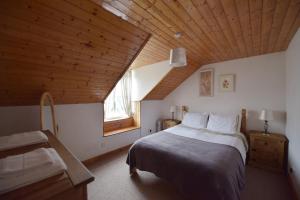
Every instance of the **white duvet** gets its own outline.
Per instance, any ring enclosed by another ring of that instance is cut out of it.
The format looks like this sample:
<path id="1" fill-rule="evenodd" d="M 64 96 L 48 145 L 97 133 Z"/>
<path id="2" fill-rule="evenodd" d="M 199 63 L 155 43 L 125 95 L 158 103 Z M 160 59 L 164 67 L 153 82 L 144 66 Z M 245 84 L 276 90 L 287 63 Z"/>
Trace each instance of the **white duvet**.
<path id="1" fill-rule="evenodd" d="M 230 134 L 226 134 L 215 132 L 210 131 L 206 129 L 196 129 L 192 128 L 182 125 L 178 125 L 165 130 L 163 131 L 165 131 L 173 134 L 190 138 L 212 143 L 221 144 L 227 145 L 235 148 L 239 151 L 244 162 L 245 164 L 246 160 L 246 153 L 248 150 L 248 146 L 247 141 L 245 137 L 242 133 Z"/>

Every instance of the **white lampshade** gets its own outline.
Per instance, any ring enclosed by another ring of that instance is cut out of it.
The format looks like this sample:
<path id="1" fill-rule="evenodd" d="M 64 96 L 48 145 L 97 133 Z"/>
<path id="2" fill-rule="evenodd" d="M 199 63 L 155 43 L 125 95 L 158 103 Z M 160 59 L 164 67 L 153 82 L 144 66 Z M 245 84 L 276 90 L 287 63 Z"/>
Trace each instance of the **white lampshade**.
<path id="1" fill-rule="evenodd" d="M 273 120 L 274 118 L 273 111 L 268 111 L 270 110 L 263 109 L 261 112 L 259 119 L 265 121 Z"/>
<path id="2" fill-rule="evenodd" d="M 171 49 L 170 54 L 170 66 L 173 67 L 183 67 L 187 65 L 186 51 L 185 48 L 174 48 L 176 49 Z"/>
<path id="3" fill-rule="evenodd" d="M 171 114 L 172 113 L 176 112 L 176 106 L 171 106 L 170 109 Z"/>

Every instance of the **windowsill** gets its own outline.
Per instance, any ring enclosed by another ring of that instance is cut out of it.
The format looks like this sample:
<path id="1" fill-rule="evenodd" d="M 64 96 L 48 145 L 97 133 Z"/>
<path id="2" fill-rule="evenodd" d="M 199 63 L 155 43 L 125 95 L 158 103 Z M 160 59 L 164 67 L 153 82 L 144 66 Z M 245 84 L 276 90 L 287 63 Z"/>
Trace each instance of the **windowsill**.
<path id="1" fill-rule="evenodd" d="M 103 136 L 106 137 L 114 135 L 123 133 L 134 130 L 141 128 L 137 126 L 131 126 L 129 127 L 128 127 L 116 130 L 105 132 L 104 132 Z"/>
<path id="2" fill-rule="evenodd" d="M 130 117 L 126 116 L 128 117 L 123 117 L 115 118 L 105 119 L 104 122 L 109 122 L 121 120 L 132 118 Z"/>

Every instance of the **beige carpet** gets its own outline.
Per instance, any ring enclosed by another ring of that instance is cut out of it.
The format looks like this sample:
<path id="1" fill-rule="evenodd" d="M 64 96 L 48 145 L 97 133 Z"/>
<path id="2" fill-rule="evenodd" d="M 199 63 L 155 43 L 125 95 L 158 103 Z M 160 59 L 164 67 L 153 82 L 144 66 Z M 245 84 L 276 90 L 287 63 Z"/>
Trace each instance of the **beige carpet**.
<path id="1" fill-rule="evenodd" d="M 138 171 L 139 176 L 130 177 L 128 171 L 128 167 L 125 163 L 127 150 L 121 150 L 123 151 L 115 152 L 102 158 L 102 160 L 89 167 L 89 168 L 95 177 L 95 181 L 88 185 L 88 194 L 89 200 L 141 200 L 145 199 L 162 200 L 182 200 L 181 196 L 172 185 L 150 173 Z M 241 200 L 288 200 L 292 199 L 290 189 L 286 178 L 282 175 L 254 168 L 250 167 L 247 167 L 247 180 L 246 187 L 242 193 L 242 197 Z"/>

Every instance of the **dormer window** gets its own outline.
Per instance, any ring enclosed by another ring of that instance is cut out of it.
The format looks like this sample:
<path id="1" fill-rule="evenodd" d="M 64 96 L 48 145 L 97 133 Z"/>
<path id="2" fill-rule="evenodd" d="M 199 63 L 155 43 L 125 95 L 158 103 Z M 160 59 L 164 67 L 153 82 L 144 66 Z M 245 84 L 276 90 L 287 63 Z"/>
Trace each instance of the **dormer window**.
<path id="1" fill-rule="evenodd" d="M 104 131 L 104 136 L 108 136 L 120 133 L 139 128 L 139 102 L 132 101 L 132 73 L 130 69 L 122 77 L 106 99 L 104 103 L 104 126 L 103 133 Z"/>
<path id="2" fill-rule="evenodd" d="M 129 118 L 133 116 L 133 112 L 132 97 L 131 92 L 132 94 L 132 75 L 131 71 L 127 71 L 124 75 L 106 99 L 104 105 L 104 113 L 105 121 L 117 120 L 127 118 Z"/>

